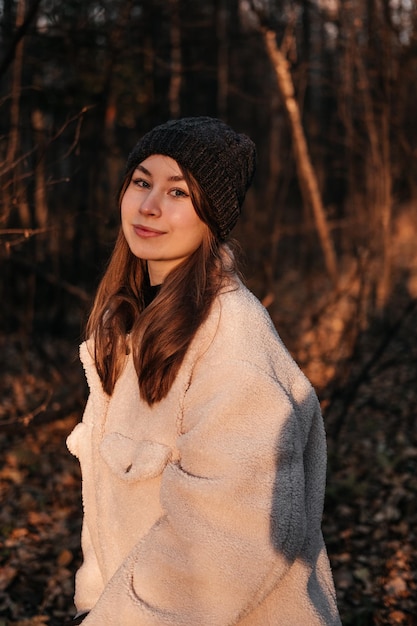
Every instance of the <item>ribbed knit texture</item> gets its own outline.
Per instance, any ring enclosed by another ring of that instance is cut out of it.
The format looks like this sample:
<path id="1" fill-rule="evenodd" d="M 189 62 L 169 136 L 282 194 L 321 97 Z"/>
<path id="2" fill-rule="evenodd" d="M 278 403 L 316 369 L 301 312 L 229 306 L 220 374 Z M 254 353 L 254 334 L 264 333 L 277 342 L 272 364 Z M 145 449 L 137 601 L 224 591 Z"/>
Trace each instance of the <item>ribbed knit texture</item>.
<path id="1" fill-rule="evenodd" d="M 130 171 L 152 154 L 161 154 L 172 158 L 189 170 L 196 179 L 209 200 L 212 211 L 212 220 L 216 228 L 216 234 L 221 240 L 225 240 L 235 225 L 240 213 L 246 192 L 254 176 L 256 164 L 256 149 L 251 139 L 244 134 L 240 134 L 218 119 L 207 117 L 193 117 L 173 120 L 156 127 L 141 138 L 129 156 L 126 171 Z"/>

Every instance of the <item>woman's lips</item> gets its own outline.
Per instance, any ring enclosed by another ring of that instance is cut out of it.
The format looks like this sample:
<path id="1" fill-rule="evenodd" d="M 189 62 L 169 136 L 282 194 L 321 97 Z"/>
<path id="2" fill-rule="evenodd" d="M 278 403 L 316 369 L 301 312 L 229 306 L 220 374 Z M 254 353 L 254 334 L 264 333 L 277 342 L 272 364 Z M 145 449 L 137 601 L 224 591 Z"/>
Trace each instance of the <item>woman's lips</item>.
<path id="1" fill-rule="evenodd" d="M 164 234 L 166 234 L 162 231 L 161 231 L 140 225 L 134 225 L 133 228 L 136 235 L 142 238 L 151 238 L 160 236 Z"/>

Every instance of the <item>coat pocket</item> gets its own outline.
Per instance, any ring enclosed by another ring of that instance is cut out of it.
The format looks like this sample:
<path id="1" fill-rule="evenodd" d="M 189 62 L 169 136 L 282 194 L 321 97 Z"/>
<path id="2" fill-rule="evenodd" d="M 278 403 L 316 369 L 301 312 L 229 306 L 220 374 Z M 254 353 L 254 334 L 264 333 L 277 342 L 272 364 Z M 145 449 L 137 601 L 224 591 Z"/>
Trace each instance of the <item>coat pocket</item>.
<path id="1" fill-rule="evenodd" d="M 100 446 L 100 452 L 102 457 L 113 473 L 121 479 L 127 482 L 133 482 L 150 479 L 160 475 L 172 456 L 172 451 L 170 447 L 160 443 L 147 440 L 135 441 L 115 431 L 104 436 Z"/>
<path id="2" fill-rule="evenodd" d="M 87 425 L 83 422 L 79 422 L 74 428 L 67 438 L 66 443 L 68 449 L 75 457 L 80 458 L 80 448 L 82 444 L 86 438 L 86 431 Z"/>

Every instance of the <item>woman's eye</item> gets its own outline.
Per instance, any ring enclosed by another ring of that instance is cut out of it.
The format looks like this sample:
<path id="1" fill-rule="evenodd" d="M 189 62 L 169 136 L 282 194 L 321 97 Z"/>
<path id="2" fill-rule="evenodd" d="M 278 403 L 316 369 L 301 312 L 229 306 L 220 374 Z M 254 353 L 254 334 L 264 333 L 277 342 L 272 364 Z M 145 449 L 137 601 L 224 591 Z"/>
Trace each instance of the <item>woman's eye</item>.
<path id="1" fill-rule="evenodd" d="M 185 191 L 181 189 L 174 189 L 170 192 L 172 196 L 177 197 L 189 197 L 189 194 Z"/>
<path id="2" fill-rule="evenodd" d="M 133 184 L 138 187 L 143 188 L 149 188 L 150 186 L 150 184 L 145 180 L 141 178 L 133 178 L 132 181 Z"/>

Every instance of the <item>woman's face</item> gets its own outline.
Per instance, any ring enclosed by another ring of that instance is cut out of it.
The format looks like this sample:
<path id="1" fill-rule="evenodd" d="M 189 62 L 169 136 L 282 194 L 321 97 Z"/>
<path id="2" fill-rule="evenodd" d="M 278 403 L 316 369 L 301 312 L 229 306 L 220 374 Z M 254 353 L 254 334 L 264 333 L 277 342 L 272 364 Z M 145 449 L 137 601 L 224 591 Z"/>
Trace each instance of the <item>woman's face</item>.
<path id="1" fill-rule="evenodd" d="M 188 188 L 180 168 L 175 160 L 166 156 L 156 154 L 150 156 L 138 165 L 134 172 L 121 201 L 121 217 L 123 233 L 131 251 L 136 257 L 146 260 L 151 284 L 160 284 L 171 270 L 195 251 L 201 244 L 208 230 L 207 226 L 198 216 L 193 206 Z"/>

